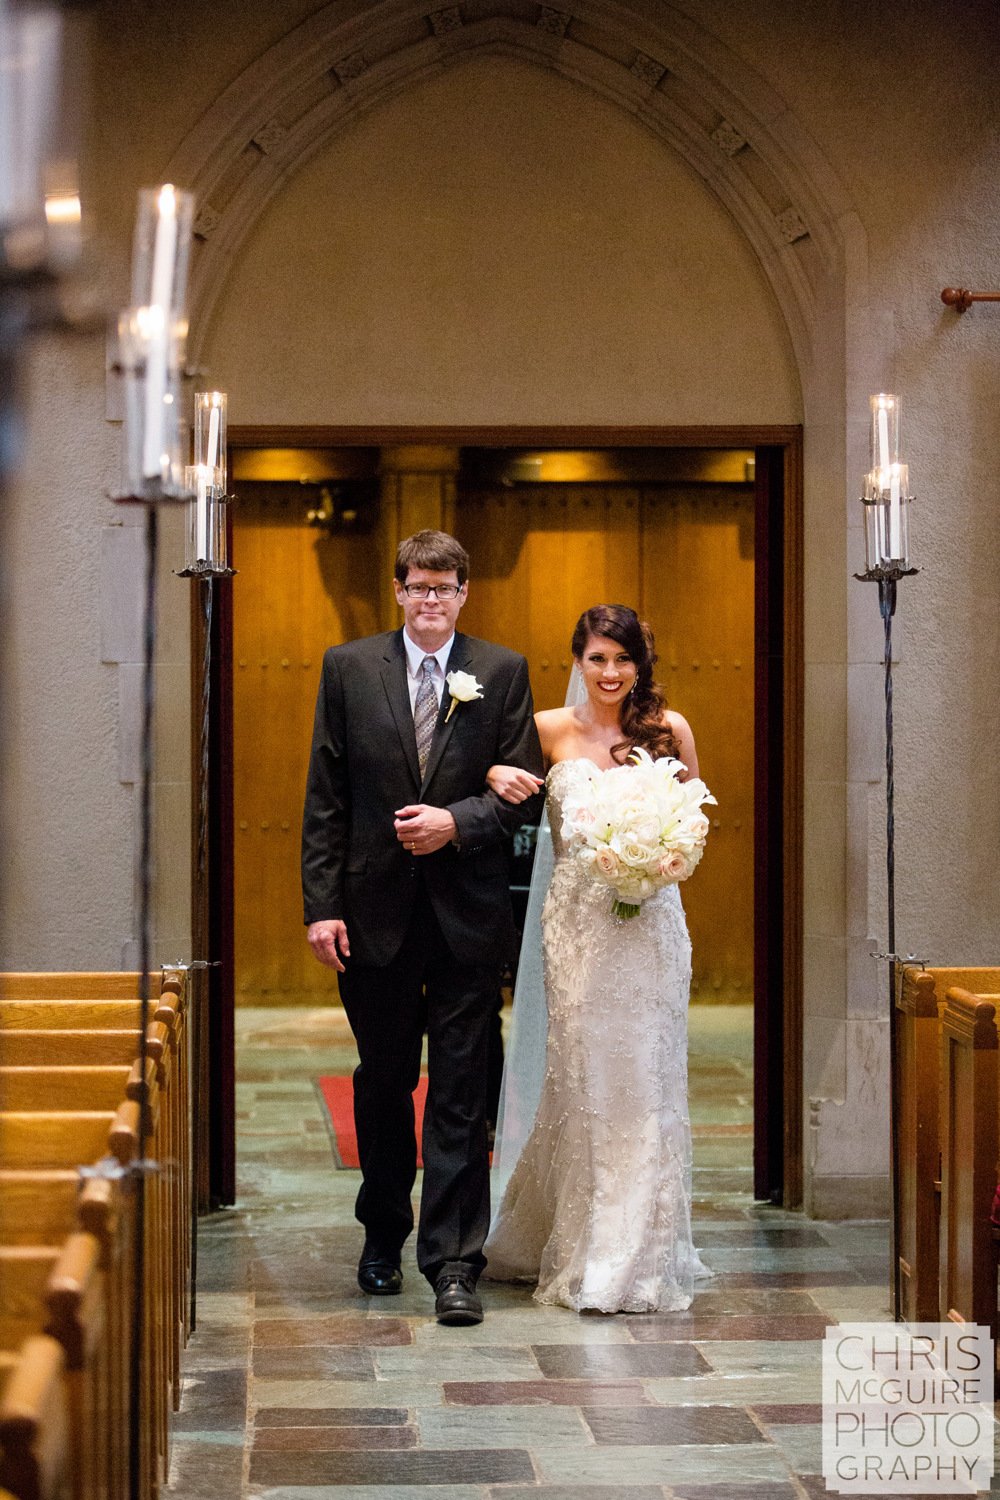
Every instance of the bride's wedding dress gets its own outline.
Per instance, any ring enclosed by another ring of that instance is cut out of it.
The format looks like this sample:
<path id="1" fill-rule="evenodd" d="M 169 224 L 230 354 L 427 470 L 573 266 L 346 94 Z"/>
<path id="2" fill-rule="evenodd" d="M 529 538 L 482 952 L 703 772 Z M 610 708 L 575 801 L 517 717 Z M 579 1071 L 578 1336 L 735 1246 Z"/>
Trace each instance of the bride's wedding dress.
<path id="1" fill-rule="evenodd" d="M 593 775 L 593 762 L 578 759 L 558 762 L 549 773 L 546 796 L 556 864 L 541 917 L 548 1030 L 545 1076 L 536 1120 L 506 1187 L 485 1247 L 491 1280 L 537 1279 L 536 1300 L 582 1310 L 643 1312 L 685 1309 L 691 1304 L 694 1276 L 707 1274 L 693 1246 L 690 1227 L 691 1152 L 687 1094 L 687 1010 L 690 981 L 690 943 L 678 888 L 672 884 L 645 901 L 638 916 L 624 921 L 611 915 L 612 891 L 565 849 L 562 838 L 562 803 L 580 776 Z"/>

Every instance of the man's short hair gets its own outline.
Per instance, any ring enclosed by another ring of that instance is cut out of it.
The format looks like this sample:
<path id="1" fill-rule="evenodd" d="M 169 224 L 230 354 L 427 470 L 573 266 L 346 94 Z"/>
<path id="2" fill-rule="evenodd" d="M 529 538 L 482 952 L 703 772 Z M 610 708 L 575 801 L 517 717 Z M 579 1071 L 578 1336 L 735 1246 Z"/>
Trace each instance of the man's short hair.
<path id="1" fill-rule="evenodd" d="M 469 575 L 469 558 L 467 552 L 454 537 L 441 531 L 428 529 L 420 531 L 400 542 L 396 555 L 394 576 L 401 584 L 405 583 L 410 569 L 417 568 L 428 571 L 441 572 L 455 571 L 460 586 L 465 584 Z"/>

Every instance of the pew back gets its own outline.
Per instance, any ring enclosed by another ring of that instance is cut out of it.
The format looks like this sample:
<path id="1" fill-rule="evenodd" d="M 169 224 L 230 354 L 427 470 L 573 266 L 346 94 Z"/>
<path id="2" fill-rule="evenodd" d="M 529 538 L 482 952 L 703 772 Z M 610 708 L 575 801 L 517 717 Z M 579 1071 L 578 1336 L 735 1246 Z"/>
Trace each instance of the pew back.
<path id="1" fill-rule="evenodd" d="M 942 1116 L 941 1121 L 942 1172 L 941 1177 L 940 1317 L 957 1322 L 973 1321 L 997 1331 L 996 1260 L 989 1217 L 996 1183 L 998 1136 L 998 1037 L 995 1016 L 998 997 L 977 995 L 956 986 L 948 989 L 941 1015 Z"/>

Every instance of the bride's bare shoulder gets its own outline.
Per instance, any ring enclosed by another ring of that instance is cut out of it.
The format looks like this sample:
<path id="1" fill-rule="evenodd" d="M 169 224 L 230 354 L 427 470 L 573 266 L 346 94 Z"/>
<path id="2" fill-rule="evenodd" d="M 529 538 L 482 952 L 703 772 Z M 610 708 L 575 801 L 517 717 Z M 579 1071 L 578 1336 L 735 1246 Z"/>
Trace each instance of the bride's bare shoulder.
<path id="1" fill-rule="evenodd" d="M 574 721 L 573 708 L 560 707 L 555 709 L 541 710 L 535 714 L 535 721 L 547 765 L 551 762 L 553 749 L 571 727 Z"/>
<path id="2" fill-rule="evenodd" d="M 554 709 L 540 710 L 535 714 L 535 720 L 540 732 L 543 726 L 547 728 L 567 726 L 573 719 L 574 710 L 570 707 L 559 707 Z"/>

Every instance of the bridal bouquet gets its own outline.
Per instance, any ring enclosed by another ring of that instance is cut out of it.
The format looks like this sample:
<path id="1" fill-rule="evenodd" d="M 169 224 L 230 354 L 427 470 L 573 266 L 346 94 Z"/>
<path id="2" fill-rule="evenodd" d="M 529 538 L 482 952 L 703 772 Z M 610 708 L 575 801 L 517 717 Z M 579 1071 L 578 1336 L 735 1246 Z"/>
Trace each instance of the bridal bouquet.
<path id="1" fill-rule="evenodd" d="M 681 783 L 676 773 L 684 769 L 680 761 L 667 757 L 653 760 L 643 748 L 635 748 L 626 764 L 602 771 L 595 768 L 563 802 L 563 830 L 578 856 L 589 865 L 595 877 L 609 885 L 614 893 L 612 912 L 623 919 L 638 915 L 642 902 L 662 887 L 688 878 L 701 858 L 710 822 L 701 807 L 716 802 L 703 781 L 695 777 Z"/>

